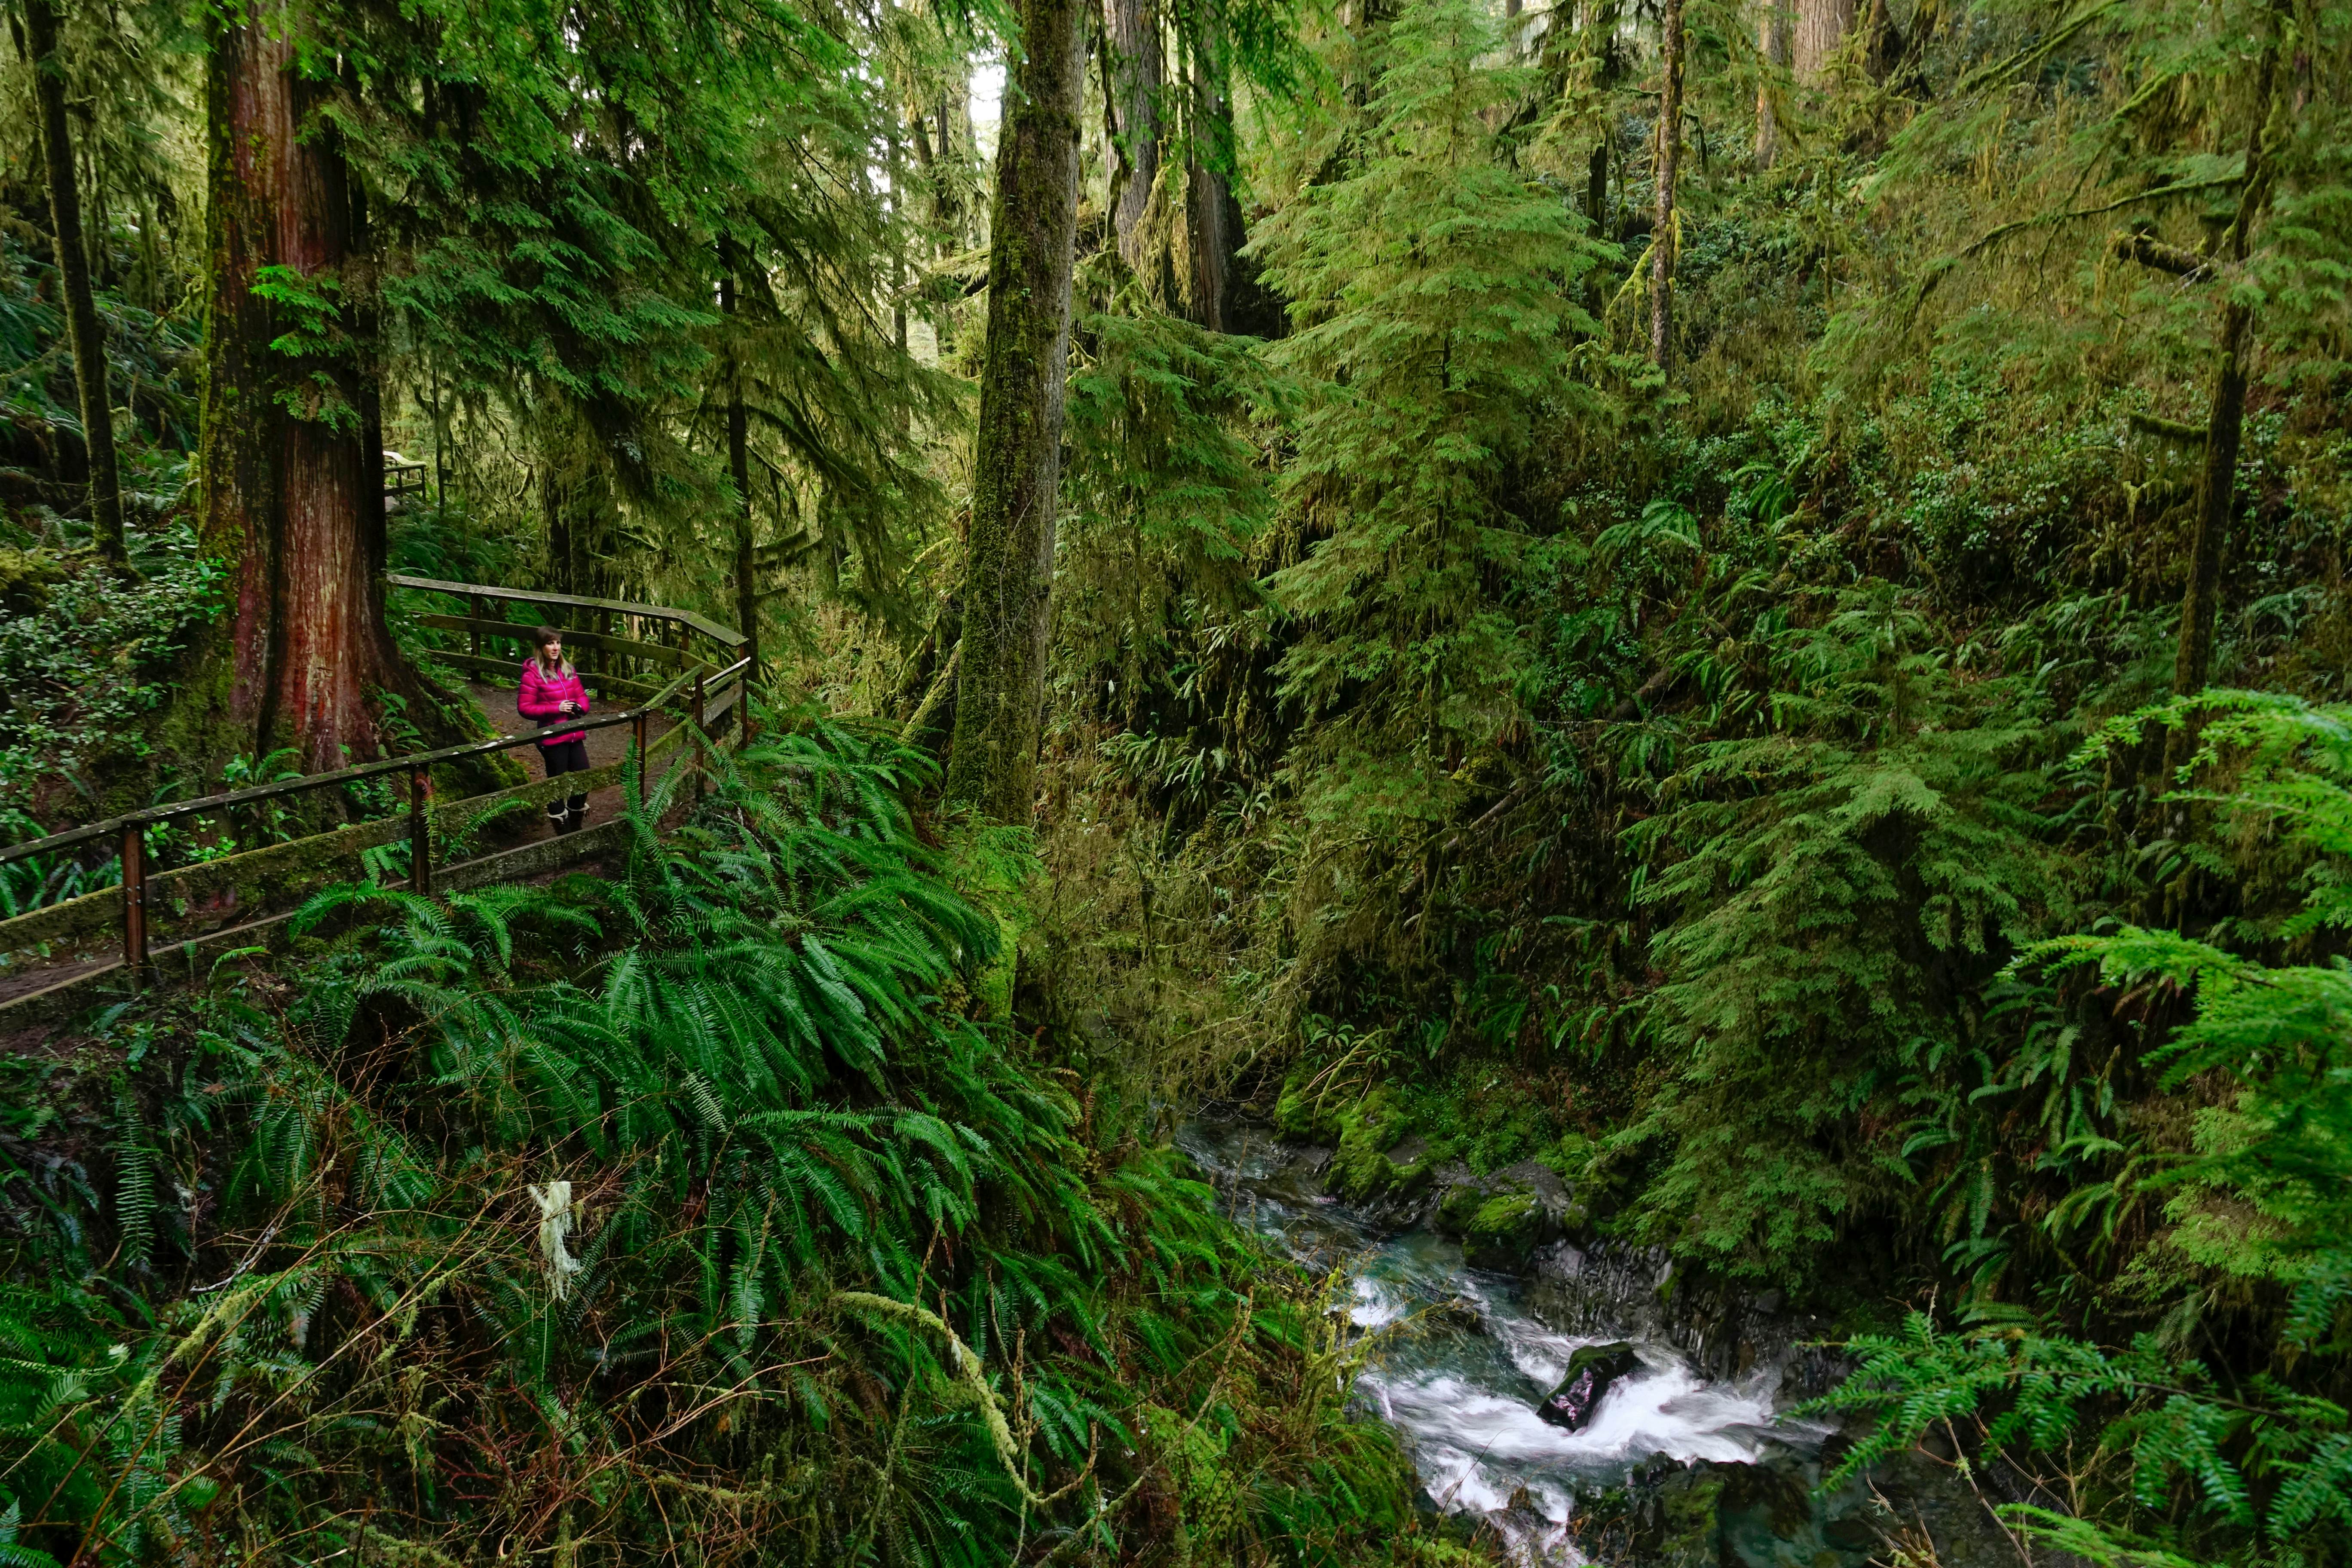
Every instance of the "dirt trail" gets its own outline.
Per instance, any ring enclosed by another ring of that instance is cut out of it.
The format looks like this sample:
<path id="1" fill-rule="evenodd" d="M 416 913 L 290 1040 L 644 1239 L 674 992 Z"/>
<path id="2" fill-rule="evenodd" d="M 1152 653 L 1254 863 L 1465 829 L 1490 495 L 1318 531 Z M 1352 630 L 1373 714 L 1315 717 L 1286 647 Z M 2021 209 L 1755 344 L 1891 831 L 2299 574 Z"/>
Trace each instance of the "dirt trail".
<path id="1" fill-rule="evenodd" d="M 111 932 L 58 945 L 71 950 L 45 959 L 19 956 L 17 963 L 0 963 L 0 1003 L 100 969 L 114 962 L 120 940 Z M 553 837 L 543 811 L 514 812 L 486 826 L 475 843 L 475 853 L 488 853 Z M 468 682 L 468 693 L 495 732 L 510 736 L 532 726 L 514 710 L 515 686 L 484 680 Z M 592 767 L 623 762 L 632 737 L 632 726 L 615 725 L 585 733 Z M 623 788 L 617 783 L 590 793 L 587 821 L 591 825 L 612 821 L 623 808 Z M 534 747 L 524 747 L 520 758 L 533 780 L 544 775 Z M 656 716 L 649 726 L 649 738 L 658 737 L 676 723 L 669 716 Z M 176 927 L 159 939 L 168 945 L 193 932 Z M 593 711 L 610 713 L 624 704 L 600 701 Z M 231 920 L 251 918 L 253 910 L 226 914 Z M 196 929 L 220 922 L 200 921 Z"/>
<path id="2" fill-rule="evenodd" d="M 483 680 L 468 682 L 468 691 L 494 731 L 511 736 L 533 725 L 516 712 L 515 687 Z M 615 725 L 586 731 L 585 740 L 591 766 L 601 766 L 624 761 L 633 733 L 631 725 Z M 622 810 L 623 790 L 618 783 L 590 793 L 587 821 L 591 825 L 609 821 Z M 521 843 L 553 836 L 543 812 L 534 812 L 528 826 L 519 826 L 507 842 Z M 534 748 L 518 748 L 518 753 L 534 779 L 543 776 L 543 766 Z M 674 721 L 666 715 L 654 717 L 649 727 L 649 739 L 656 738 L 671 727 Z M 598 703 L 592 707 L 592 713 L 616 711 L 614 703 Z"/>

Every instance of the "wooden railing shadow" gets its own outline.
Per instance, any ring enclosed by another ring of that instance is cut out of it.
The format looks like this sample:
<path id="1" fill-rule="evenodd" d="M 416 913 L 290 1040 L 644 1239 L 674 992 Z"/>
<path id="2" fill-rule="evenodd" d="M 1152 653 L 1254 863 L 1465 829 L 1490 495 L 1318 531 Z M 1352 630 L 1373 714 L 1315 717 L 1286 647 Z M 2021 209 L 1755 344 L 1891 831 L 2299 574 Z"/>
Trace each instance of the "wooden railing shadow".
<path id="1" fill-rule="evenodd" d="M 633 764 L 641 799 L 655 764 L 704 766 L 703 748 L 733 749 L 750 732 L 750 663 L 740 634 L 690 612 L 666 607 L 391 574 L 389 585 L 460 599 L 468 615 L 418 614 L 414 625 L 468 637 L 466 651 L 434 648 L 428 657 L 468 672 L 513 679 L 536 626 L 493 618 L 488 605 L 532 605 L 561 628 L 598 695 L 638 698 L 635 706 L 465 744 L 143 809 L 0 850 L 0 863 L 109 848 L 121 859 L 121 883 L 0 921 L 0 953 L 13 962 L 0 979 L 16 983 L 0 998 L 0 1034 L 67 1017 L 91 1005 L 183 974 L 194 975 L 211 955 L 268 944 L 312 892 L 352 876 L 369 853 L 406 841 L 411 889 L 430 892 L 523 879 L 596 856 L 620 841 L 621 821 L 484 854 L 473 848 L 487 826 L 553 799 L 615 785 Z M 148 831 L 379 780 L 401 783 L 405 811 L 162 871 L 147 866 Z M 433 781 L 474 758 L 530 745 L 551 733 L 597 731 L 628 724 L 633 742 L 624 761 L 484 794 L 436 803 Z M 485 655 L 484 641 L 515 644 L 512 658 Z"/>

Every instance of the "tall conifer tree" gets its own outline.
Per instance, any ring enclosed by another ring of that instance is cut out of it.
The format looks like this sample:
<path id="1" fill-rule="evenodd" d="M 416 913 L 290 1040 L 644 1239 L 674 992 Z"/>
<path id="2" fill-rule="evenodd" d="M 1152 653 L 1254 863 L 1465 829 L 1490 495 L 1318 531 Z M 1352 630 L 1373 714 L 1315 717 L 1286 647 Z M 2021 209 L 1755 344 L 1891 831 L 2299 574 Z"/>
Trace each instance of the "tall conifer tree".
<path id="1" fill-rule="evenodd" d="M 1685 40 L 1682 0 L 1664 0 L 1661 24 L 1662 82 L 1654 156 L 1655 208 L 1651 271 L 1650 357 L 1662 373 L 1671 372 L 1674 279 L 1679 242 L 1679 228 L 1676 205 L 1683 105 Z"/>
<path id="2" fill-rule="evenodd" d="M 208 317 L 200 513 L 204 544 L 233 571 L 228 617 L 216 637 L 208 685 L 230 747 L 258 753 L 290 743 L 308 771 L 330 770 L 380 750 L 373 693 L 417 693 L 383 618 L 384 519 L 374 331 L 379 302 L 363 198 L 350 176 L 341 129 L 322 112 L 336 89 L 302 64 L 298 22 L 282 5 L 213 19 L 207 41 Z"/>
<path id="3" fill-rule="evenodd" d="M 55 0 L 25 0 L 25 18 L 35 85 L 36 118 L 52 223 L 53 246 L 75 375 L 84 441 L 93 545 L 100 555 L 120 566 L 127 558 L 104 331 L 96 308 L 67 108 L 66 62 L 60 45 L 61 17 Z"/>
<path id="4" fill-rule="evenodd" d="M 999 822 L 1026 825 L 1031 814 L 1046 659 L 1075 245 L 1082 97 L 1081 8 L 1074 0 L 1024 0 L 1020 58 L 1010 79 L 999 142 L 989 279 L 989 317 L 981 386 L 973 493 L 962 598 L 962 640 L 948 795 Z"/>
<path id="5" fill-rule="evenodd" d="M 1269 280 L 1291 300 L 1295 330 L 1271 352 L 1311 387 L 1285 483 L 1285 503 L 1319 542 L 1309 557 L 1274 577 L 1274 595 L 1297 627 L 1279 668 L 1283 692 L 1306 717 L 1301 773 L 1324 810 L 1349 797 L 1389 825 L 1436 816 L 1458 758 L 1509 724 L 1523 651 L 1504 609 L 1534 539 L 1550 522 L 1515 510 L 1512 479 L 1521 464 L 1605 410 L 1604 398 L 1570 368 L 1572 340 L 1598 325 L 1577 303 L 1581 278 L 1603 255 L 1584 220 L 1505 161 L 1493 119 L 1531 79 L 1524 68 L 1489 65 L 1498 29 L 1476 0 L 1416 0 L 1390 26 L 1362 121 L 1362 155 L 1344 179 L 1306 185 L 1259 232 Z"/>

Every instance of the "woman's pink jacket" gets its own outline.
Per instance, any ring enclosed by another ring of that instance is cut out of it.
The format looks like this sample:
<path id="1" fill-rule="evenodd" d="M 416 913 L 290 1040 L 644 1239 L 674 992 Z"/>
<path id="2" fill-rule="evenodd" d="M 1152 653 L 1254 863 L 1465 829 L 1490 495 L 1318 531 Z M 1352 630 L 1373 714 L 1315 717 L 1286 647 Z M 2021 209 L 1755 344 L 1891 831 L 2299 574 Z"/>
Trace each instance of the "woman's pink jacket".
<path id="1" fill-rule="evenodd" d="M 589 700 L 583 682 L 575 671 L 549 676 L 543 673 L 536 657 L 524 663 L 516 706 L 520 715 L 542 725 L 564 717 L 561 705 L 567 699 L 575 704 L 575 713 L 583 714 L 589 710 Z M 544 747 L 583 738 L 583 732 L 576 732 L 543 738 L 538 742 Z"/>

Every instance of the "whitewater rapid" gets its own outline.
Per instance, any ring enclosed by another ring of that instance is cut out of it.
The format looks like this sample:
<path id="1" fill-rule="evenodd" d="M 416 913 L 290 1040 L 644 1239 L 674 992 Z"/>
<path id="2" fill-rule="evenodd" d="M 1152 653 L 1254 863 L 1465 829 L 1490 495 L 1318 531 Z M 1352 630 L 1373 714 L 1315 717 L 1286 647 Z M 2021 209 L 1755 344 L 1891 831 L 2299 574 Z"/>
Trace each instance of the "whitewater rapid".
<path id="1" fill-rule="evenodd" d="M 1457 1245 L 1425 1231 L 1386 1236 L 1361 1214 L 1300 1182 L 1289 1156 L 1259 1127 L 1192 1125 L 1181 1131 L 1177 1143 L 1220 1188 L 1233 1215 L 1311 1268 L 1345 1270 L 1347 1295 L 1339 1307 L 1370 1338 L 1355 1389 L 1360 1405 L 1396 1429 L 1435 1509 L 1486 1518 L 1527 1562 L 1579 1563 L 1567 1535 L 1577 1500 L 1621 1485 L 1638 1464 L 1660 1456 L 1685 1461 L 1755 1462 L 1767 1446 L 1813 1437 L 1775 1421 L 1776 1374 L 1766 1369 L 1736 1383 L 1704 1380 L 1671 1348 L 1633 1334 L 1558 1332 L 1529 1310 L 1517 1279 L 1470 1268 Z M 1571 1433 L 1541 1421 L 1534 1407 L 1559 1381 L 1575 1349 L 1619 1338 L 1633 1344 L 1643 1367 L 1609 1391 L 1588 1426 Z"/>

